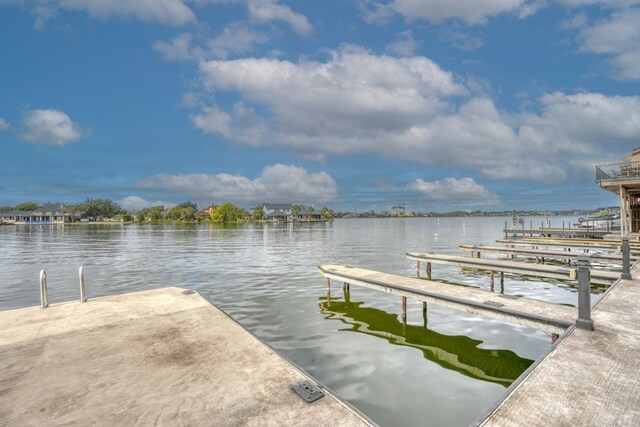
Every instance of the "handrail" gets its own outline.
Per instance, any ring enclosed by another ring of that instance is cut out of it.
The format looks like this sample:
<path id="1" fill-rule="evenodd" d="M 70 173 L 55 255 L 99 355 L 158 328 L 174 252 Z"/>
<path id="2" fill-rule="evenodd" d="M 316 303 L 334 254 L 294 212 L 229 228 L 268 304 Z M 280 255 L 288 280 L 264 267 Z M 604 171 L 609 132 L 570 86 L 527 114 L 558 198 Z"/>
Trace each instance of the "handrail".
<path id="1" fill-rule="evenodd" d="M 632 162 L 628 162 L 611 164 L 596 166 L 596 183 L 605 180 L 627 180 L 640 178 L 640 161 L 636 161 Z"/>
<path id="2" fill-rule="evenodd" d="M 43 309 L 47 307 L 48 307 L 47 283 L 47 278 L 46 271 L 41 269 L 40 274 L 40 286 L 41 308 Z"/>
<path id="3" fill-rule="evenodd" d="M 40 289 L 41 308 L 43 309 L 49 306 L 48 300 L 47 279 L 47 274 L 45 270 L 41 270 L 39 275 Z M 84 270 L 82 265 L 79 269 L 79 276 L 80 298 L 80 302 L 83 303 L 87 301 L 86 293 L 85 289 Z"/>
<path id="4" fill-rule="evenodd" d="M 84 273 L 83 266 L 82 266 L 80 267 L 79 268 L 79 275 L 80 295 L 80 303 L 84 303 L 87 299 L 85 295 L 85 288 Z"/>

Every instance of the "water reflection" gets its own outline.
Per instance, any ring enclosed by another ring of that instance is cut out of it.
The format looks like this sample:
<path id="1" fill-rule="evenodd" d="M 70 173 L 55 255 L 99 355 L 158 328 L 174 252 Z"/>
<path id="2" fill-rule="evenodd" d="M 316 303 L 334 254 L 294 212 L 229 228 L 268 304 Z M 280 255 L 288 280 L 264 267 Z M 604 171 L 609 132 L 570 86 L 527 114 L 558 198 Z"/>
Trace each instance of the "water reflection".
<path id="1" fill-rule="evenodd" d="M 330 294 L 320 299 L 321 312 L 327 315 L 326 319 L 338 320 L 352 327 L 342 330 L 361 333 L 385 339 L 391 344 L 416 348 L 420 350 L 426 359 L 436 363 L 443 368 L 455 371 L 471 378 L 494 383 L 507 387 L 514 381 L 532 364 L 533 360 L 521 357 L 510 350 L 483 349 L 478 347 L 484 342 L 466 336 L 442 334 L 428 328 L 427 321 L 427 311 L 423 310 L 423 326 L 412 325 L 398 319 L 397 315 L 373 307 L 362 307 L 363 301 L 354 302 L 350 301 L 350 292 L 345 289 L 344 300 L 332 299 Z"/>

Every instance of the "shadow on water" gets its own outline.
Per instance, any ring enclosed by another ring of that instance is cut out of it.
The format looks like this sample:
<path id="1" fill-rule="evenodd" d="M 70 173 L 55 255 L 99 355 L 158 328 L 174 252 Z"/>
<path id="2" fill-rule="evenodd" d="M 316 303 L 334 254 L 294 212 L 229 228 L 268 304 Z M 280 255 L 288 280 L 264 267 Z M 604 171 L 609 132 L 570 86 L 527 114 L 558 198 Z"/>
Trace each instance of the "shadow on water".
<path id="1" fill-rule="evenodd" d="M 452 370 L 471 378 L 494 383 L 507 387 L 513 383 L 533 362 L 533 360 L 521 357 L 509 350 L 484 349 L 477 347 L 484 342 L 460 335 L 445 335 L 429 329 L 427 325 L 427 313 L 423 312 L 423 326 L 412 325 L 398 319 L 397 315 L 376 308 L 362 307 L 364 302 L 350 302 L 350 292 L 344 291 L 345 301 L 324 297 L 320 299 L 321 312 L 329 319 L 339 320 L 352 327 L 341 331 L 357 332 L 384 339 L 392 344 L 419 349 L 427 360 L 431 361 L 446 369 Z"/>

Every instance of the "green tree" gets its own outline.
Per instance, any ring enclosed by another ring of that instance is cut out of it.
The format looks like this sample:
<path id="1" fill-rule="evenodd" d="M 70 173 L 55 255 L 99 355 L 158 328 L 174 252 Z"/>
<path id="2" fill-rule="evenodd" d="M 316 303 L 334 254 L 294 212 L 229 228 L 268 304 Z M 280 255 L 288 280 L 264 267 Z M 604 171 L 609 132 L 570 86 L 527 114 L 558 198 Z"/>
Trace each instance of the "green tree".
<path id="1" fill-rule="evenodd" d="M 116 203 L 107 199 L 87 199 L 85 202 L 78 206 L 79 213 L 95 218 L 100 216 L 110 218 L 114 216 L 126 212 Z"/>
<path id="2" fill-rule="evenodd" d="M 232 204 L 228 203 L 224 204 L 216 209 L 211 213 L 211 219 L 213 222 L 230 223 L 237 222 L 242 219 L 248 214 L 245 210 L 238 207 Z"/>
<path id="3" fill-rule="evenodd" d="M 296 219 L 297 219 L 302 209 L 303 208 L 299 205 L 293 205 L 291 209 L 295 220 Z"/>
<path id="4" fill-rule="evenodd" d="M 133 220 L 133 218 L 131 214 L 127 212 L 122 217 L 123 222 L 132 222 Z"/>
<path id="5" fill-rule="evenodd" d="M 259 220 L 260 220 L 264 219 L 265 215 L 264 209 L 260 208 L 258 209 L 253 210 L 252 214 L 254 219 Z"/>
<path id="6" fill-rule="evenodd" d="M 20 204 L 15 207 L 15 210 L 22 211 L 33 211 L 39 208 L 41 206 L 40 205 L 34 202 L 26 202 Z"/>
<path id="7" fill-rule="evenodd" d="M 197 219 L 198 211 L 191 202 L 187 202 L 190 204 L 182 204 L 175 207 L 170 210 L 167 214 L 167 218 L 178 221 L 192 221 Z"/>
<path id="8" fill-rule="evenodd" d="M 323 219 L 331 220 L 334 218 L 335 212 L 332 210 L 326 207 L 323 207 L 319 212 L 319 213 Z"/>
<path id="9" fill-rule="evenodd" d="M 186 201 L 176 206 L 176 208 L 191 208 L 196 211 L 198 210 L 198 208 L 197 203 L 190 201 Z"/>

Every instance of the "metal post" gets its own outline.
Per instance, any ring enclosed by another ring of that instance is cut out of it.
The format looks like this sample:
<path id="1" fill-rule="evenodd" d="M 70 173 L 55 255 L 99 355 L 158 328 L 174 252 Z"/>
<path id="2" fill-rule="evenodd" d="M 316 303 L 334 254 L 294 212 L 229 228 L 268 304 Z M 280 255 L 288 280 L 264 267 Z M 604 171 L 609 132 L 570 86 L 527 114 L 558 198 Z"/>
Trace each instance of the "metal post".
<path id="1" fill-rule="evenodd" d="M 329 293 L 330 290 L 330 279 L 328 276 L 326 279 L 326 288 Z"/>
<path id="2" fill-rule="evenodd" d="M 432 266 L 431 262 L 428 262 L 427 265 L 427 275 L 429 280 L 432 280 Z"/>
<path id="3" fill-rule="evenodd" d="M 402 315 L 403 321 L 407 322 L 406 321 L 407 315 L 407 297 L 403 296 L 402 296 Z"/>
<path id="4" fill-rule="evenodd" d="M 39 278 L 40 282 L 40 287 L 41 307 L 42 309 L 46 308 L 48 305 L 47 282 L 47 278 L 46 271 L 41 269 Z"/>
<path id="5" fill-rule="evenodd" d="M 87 299 L 85 295 L 85 286 L 84 273 L 83 266 L 79 267 L 79 275 L 80 295 L 80 302 L 82 303 L 86 302 Z"/>
<path id="6" fill-rule="evenodd" d="M 591 306 L 590 283 L 590 265 L 589 256 L 585 255 L 580 255 L 577 260 L 578 270 L 577 268 L 578 288 L 578 318 L 576 321 L 576 327 L 580 329 L 589 330 L 589 331 L 593 330 L 593 323 L 591 317 Z"/>
<path id="7" fill-rule="evenodd" d="M 500 282 L 501 294 L 504 294 L 504 272 L 500 272 Z"/>
<path id="8" fill-rule="evenodd" d="M 419 278 L 420 278 L 420 261 L 416 261 L 416 277 Z"/>
<path id="9" fill-rule="evenodd" d="M 630 267 L 630 251 L 629 238 L 629 236 L 622 237 L 622 253 L 623 261 L 621 279 L 627 280 L 631 280 Z"/>

